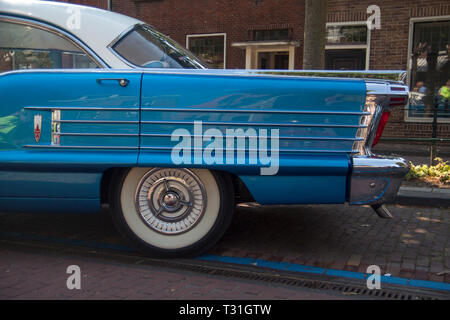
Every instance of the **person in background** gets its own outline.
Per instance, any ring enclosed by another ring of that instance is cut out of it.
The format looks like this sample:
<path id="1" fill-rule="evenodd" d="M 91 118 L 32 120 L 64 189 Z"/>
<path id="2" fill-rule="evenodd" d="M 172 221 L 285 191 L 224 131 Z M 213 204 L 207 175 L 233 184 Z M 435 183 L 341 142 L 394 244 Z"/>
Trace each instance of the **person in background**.
<path id="1" fill-rule="evenodd" d="M 425 94 L 426 92 L 426 87 L 424 86 L 424 82 L 420 81 L 418 81 L 413 89 L 414 92 L 417 92 Z"/>
<path id="2" fill-rule="evenodd" d="M 442 98 L 448 102 L 450 99 L 450 79 L 448 79 L 445 85 L 441 87 L 438 93 Z"/>

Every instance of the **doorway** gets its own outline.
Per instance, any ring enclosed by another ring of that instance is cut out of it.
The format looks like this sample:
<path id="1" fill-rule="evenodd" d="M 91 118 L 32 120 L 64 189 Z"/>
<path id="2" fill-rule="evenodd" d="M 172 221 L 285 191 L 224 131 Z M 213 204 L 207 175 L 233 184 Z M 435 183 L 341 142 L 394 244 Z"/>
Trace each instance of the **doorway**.
<path id="1" fill-rule="evenodd" d="M 289 69 L 289 52 L 281 51 L 276 52 L 258 52 L 257 65 L 257 69 L 268 69 L 285 70 Z"/>

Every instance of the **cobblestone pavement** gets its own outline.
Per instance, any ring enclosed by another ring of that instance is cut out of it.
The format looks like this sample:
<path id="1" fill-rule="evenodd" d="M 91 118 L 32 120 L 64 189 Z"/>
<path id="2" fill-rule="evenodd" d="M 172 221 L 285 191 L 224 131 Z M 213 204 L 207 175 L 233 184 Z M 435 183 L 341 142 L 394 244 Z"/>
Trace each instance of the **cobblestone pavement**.
<path id="1" fill-rule="evenodd" d="M 152 266 L 129 264 L 107 261 L 101 259 L 75 256 L 63 253 L 45 252 L 40 249 L 34 250 L 19 248 L 9 248 L 4 244 L 0 244 L 0 299 L 18 299 L 22 300 L 45 299 L 65 300 L 80 299 L 87 299 L 91 300 L 100 299 L 130 299 L 134 300 L 147 299 L 161 300 L 166 299 L 201 300 L 206 299 L 213 300 L 217 299 L 224 300 L 290 300 L 325 299 L 329 300 L 342 299 L 356 299 L 356 296 L 345 296 L 341 293 L 271 284 L 239 279 L 239 280 L 217 276 L 200 274 L 176 269 L 164 269 Z M 80 267 L 81 275 L 81 288 L 69 290 L 66 284 L 69 275 L 66 271 L 69 265 L 76 265 Z"/>
<path id="2" fill-rule="evenodd" d="M 361 272 L 366 272 L 368 265 L 379 265 L 383 274 L 388 273 L 394 276 L 424 280 L 450 282 L 450 213 L 448 208 L 430 208 L 408 207 L 397 205 L 388 207 L 394 216 L 393 220 L 380 219 L 371 208 L 365 207 L 341 205 L 322 205 L 316 206 L 269 207 L 254 207 L 242 208 L 233 222 L 231 229 L 215 249 L 216 254 L 231 256 L 243 256 L 278 261 L 283 261 L 312 266 Z"/>
<path id="3" fill-rule="evenodd" d="M 450 283 L 450 213 L 448 208 L 409 207 L 396 205 L 388 206 L 394 216 L 393 220 L 379 219 L 371 208 L 345 205 L 289 206 L 261 207 L 251 204 L 238 207 L 230 228 L 223 239 L 208 253 L 234 257 L 248 257 L 280 262 L 288 262 L 305 265 L 352 271 L 365 272 L 368 266 L 374 264 L 379 265 L 383 274 L 413 279 L 443 282 Z M 10 214 L 2 213 L 0 217 L 0 238 L 6 233 L 32 234 L 49 237 L 99 242 L 113 244 L 123 244 L 107 215 L 31 214 Z"/>

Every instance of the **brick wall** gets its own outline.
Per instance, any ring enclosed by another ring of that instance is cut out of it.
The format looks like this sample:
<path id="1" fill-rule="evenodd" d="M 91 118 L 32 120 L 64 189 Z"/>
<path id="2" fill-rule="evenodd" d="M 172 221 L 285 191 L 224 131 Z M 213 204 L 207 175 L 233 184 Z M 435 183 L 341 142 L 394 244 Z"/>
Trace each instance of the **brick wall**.
<path id="1" fill-rule="evenodd" d="M 376 29 L 371 31 L 370 54 L 370 69 L 397 69 L 406 70 L 407 66 L 407 60 L 409 33 L 409 22 L 410 18 L 418 17 L 441 16 L 450 15 L 450 5 L 449 1 L 425 0 L 348 0 L 328 0 L 329 6 L 328 22 L 365 21 L 369 15 L 366 12 L 368 6 L 375 4 L 379 6 L 381 10 L 381 29 Z"/>
<path id="2" fill-rule="evenodd" d="M 409 32 L 409 24 L 410 18 L 420 17 L 441 16 L 450 15 L 450 3 L 447 1 L 425 0 L 399 0 L 395 1 L 389 0 L 362 0 L 358 1 L 352 0 L 329 0 L 329 7 L 328 22 L 365 21 L 369 15 L 366 12 L 368 6 L 374 4 L 378 5 L 381 10 L 381 29 L 376 29 L 371 31 L 370 51 L 370 57 L 369 68 L 374 70 L 383 69 L 407 70 Z M 405 110 L 397 110 L 392 113 L 385 129 L 383 136 L 390 137 L 431 137 L 432 129 L 432 124 L 404 122 Z M 439 137 L 450 138 L 450 124 L 439 124 L 437 132 Z"/>
<path id="3" fill-rule="evenodd" d="M 248 30 L 287 28 L 292 28 L 293 40 L 298 40 L 302 46 L 304 27 L 304 0 L 298 0 L 146 0 L 112 0 L 112 10 L 132 16 L 151 24 L 183 45 L 186 45 L 186 34 L 217 33 L 227 33 L 227 68 L 245 68 L 245 50 L 231 46 L 232 42 L 248 41 Z M 408 54 L 409 18 L 450 15 L 450 2 L 442 0 L 328 0 L 328 22 L 365 21 L 369 15 L 366 11 L 368 6 L 375 4 L 381 8 L 381 29 L 371 31 L 369 66 L 371 70 L 382 69 L 406 70 Z M 404 122 L 404 110 L 396 110 L 391 116 L 385 130 L 384 136 L 397 137 L 431 137 L 431 124 Z M 68 2 L 88 4 L 105 8 L 107 0 L 76 0 Z M 450 138 L 450 124 L 438 124 L 438 137 Z M 303 46 L 295 49 L 295 69 L 301 69 Z"/>

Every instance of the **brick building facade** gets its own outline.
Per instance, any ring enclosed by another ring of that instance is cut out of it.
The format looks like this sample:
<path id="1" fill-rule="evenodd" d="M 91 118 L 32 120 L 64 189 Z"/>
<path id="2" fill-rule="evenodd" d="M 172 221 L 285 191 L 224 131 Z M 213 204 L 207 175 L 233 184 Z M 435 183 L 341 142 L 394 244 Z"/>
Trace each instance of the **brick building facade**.
<path id="1" fill-rule="evenodd" d="M 259 68 L 268 67 L 298 69 L 302 69 L 305 8 L 305 0 L 134 0 L 63 0 L 67 2 L 86 4 L 103 8 L 110 8 L 114 11 L 138 18 L 152 25 L 193 51 L 194 39 L 201 46 L 215 45 L 220 54 L 216 54 L 216 67 L 237 68 Z M 415 44 L 413 34 L 418 33 L 418 24 L 426 37 L 426 32 L 445 33 L 444 39 L 448 39 L 450 31 L 450 3 L 446 0 L 328 0 L 328 15 L 327 54 L 328 67 L 379 70 L 409 70 L 409 81 L 412 89 L 418 79 L 413 79 L 418 73 L 412 70 L 411 57 Z M 396 137 L 430 137 L 432 129 L 431 118 L 416 116 L 409 110 L 399 110 L 392 114 L 383 136 Z M 368 7 L 375 4 L 380 8 L 381 28 L 369 31 L 365 22 L 372 13 L 367 11 Z M 450 118 L 445 112 L 438 120 L 437 137 L 450 138 Z M 342 32 L 342 27 L 346 28 L 351 36 L 345 35 L 343 43 L 342 33 L 333 38 L 333 32 Z M 444 60 L 449 65 L 448 52 Z M 450 40 L 446 46 L 450 51 Z M 450 73 L 444 76 L 450 78 Z"/>

